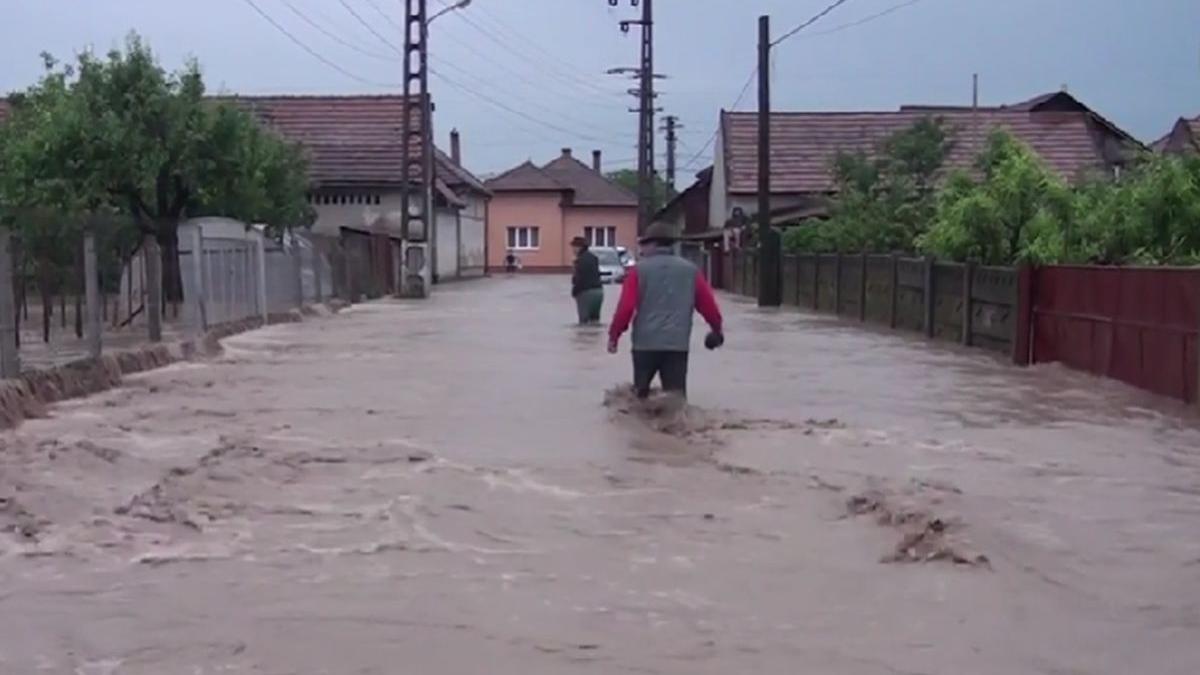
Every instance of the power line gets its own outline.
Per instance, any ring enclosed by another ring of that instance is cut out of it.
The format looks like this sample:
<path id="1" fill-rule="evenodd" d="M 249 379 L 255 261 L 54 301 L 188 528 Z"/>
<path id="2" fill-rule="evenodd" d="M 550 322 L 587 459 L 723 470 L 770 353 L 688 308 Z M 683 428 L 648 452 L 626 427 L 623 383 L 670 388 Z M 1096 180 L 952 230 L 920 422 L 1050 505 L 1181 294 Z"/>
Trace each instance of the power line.
<path id="1" fill-rule="evenodd" d="M 580 139 L 600 143 L 606 143 L 606 140 L 576 132 L 535 117 L 512 107 L 492 97 L 455 82 L 431 67 L 429 72 L 451 87 L 489 103 L 494 106 L 524 119 L 538 124 L 552 130 Z"/>
<path id="2" fill-rule="evenodd" d="M 874 14 L 868 16 L 856 21 L 840 25 L 833 28 L 821 31 L 810 33 L 809 36 L 821 36 L 834 34 L 848 29 L 866 24 L 921 2 L 923 0 L 907 0 L 909 1 L 898 4 Z"/>
<path id="3" fill-rule="evenodd" d="M 401 59 L 387 55 L 380 54 L 367 50 L 356 44 L 339 36 L 323 26 L 296 7 L 290 0 L 280 0 L 290 11 L 307 24 L 335 42 L 366 56 L 377 59 L 399 63 Z"/>
<path id="4" fill-rule="evenodd" d="M 345 76 L 358 82 L 373 86 L 394 89 L 399 88 L 399 84 L 378 82 L 359 76 L 312 48 L 275 19 L 253 0 L 244 0 L 256 13 L 297 46 L 314 58 Z M 572 137 L 599 143 L 607 143 L 603 139 L 578 133 L 520 111 L 494 98 L 453 81 L 430 68 L 430 72 L 448 85 L 516 116 L 545 128 L 560 132 Z"/>
<path id="5" fill-rule="evenodd" d="M 382 34 L 372 25 L 367 21 L 345 0 L 338 0 L 339 3 L 365 28 L 383 43 L 388 46 L 399 55 L 403 56 L 403 50 L 390 41 L 387 37 Z M 402 33 L 404 29 L 400 29 Z"/>
<path id="6" fill-rule="evenodd" d="M 833 3 L 806 21 L 796 27 L 771 43 L 770 46 L 774 47 L 789 39 L 806 28 L 814 24 L 850 0 L 836 0 Z"/>
<path id="7" fill-rule="evenodd" d="M 606 97 L 616 96 L 620 93 L 611 91 L 599 86 L 587 79 L 558 66 L 561 56 L 553 54 L 538 45 L 535 41 L 529 40 L 513 29 L 507 27 L 492 14 L 488 14 L 499 32 L 504 32 L 516 39 L 511 42 L 482 25 L 466 12 L 457 12 L 457 18 L 466 23 L 491 41 L 504 48 L 507 52 L 524 60 L 567 85 L 581 89 L 590 89 L 589 95 L 599 94 Z M 542 56 L 533 55 L 524 49 L 526 46 L 541 52 Z M 446 0 L 437 0 L 444 6 L 448 6 Z"/>
<path id="8" fill-rule="evenodd" d="M 720 121 L 717 126 L 701 149 L 695 153 L 688 162 L 683 165 L 685 169 L 689 169 L 693 167 L 698 159 L 713 146 L 720 132 Z M 729 108 L 729 110 L 735 110 L 745 97 L 753 83 L 758 71 L 756 67 L 751 72 L 737 97 L 734 102 Z"/>
<path id="9" fill-rule="evenodd" d="M 267 13 L 253 0 L 244 0 L 253 10 L 296 45 L 327 66 L 347 77 L 358 82 L 372 86 L 386 88 L 395 88 L 399 86 L 394 83 L 383 83 L 364 78 L 350 71 L 316 51 L 298 38 L 285 27 Z"/>
<path id="10" fill-rule="evenodd" d="M 391 48 L 399 54 L 403 53 L 396 45 L 383 35 L 345 0 L 337 0 L 359 23 L 384 44 Z M 493 87 L 497 85 L 476 75 L 467 69 L 441 58 L 439 63 L 484 86 Z M 386 21 L 398 30 L 404 31 L 374 0 L 367 0 L 368 4 Z M 597 133 L 606 135 L 609 131 L 580 118 L 564 116 L 574 123 L 588 128 Z M 537 87 L 536 83 L 523 74 L 514 70 L 508 69 L 511 74 L 532 87 Z M 483 95 L 460 84 L 452 85 L 478 98 L 484 98 Z M 554 111 L 541 107 L 543 113 L 555 115 Z M 438 75 L 445 81 L 449 82 L 444 76 L 437 73 L 431 69 L 431 73 Z M 475 50 L 471 45 L 465 45 L 470 49 Z M 525 115 L 529 119 L 536 119 L 529 115 Z M 495 101 L 489 97 L 483 100 Z M 480 57 L 487 58 L 481 52 Z M 505 105 L 506 110 L 513 109 Z"/>

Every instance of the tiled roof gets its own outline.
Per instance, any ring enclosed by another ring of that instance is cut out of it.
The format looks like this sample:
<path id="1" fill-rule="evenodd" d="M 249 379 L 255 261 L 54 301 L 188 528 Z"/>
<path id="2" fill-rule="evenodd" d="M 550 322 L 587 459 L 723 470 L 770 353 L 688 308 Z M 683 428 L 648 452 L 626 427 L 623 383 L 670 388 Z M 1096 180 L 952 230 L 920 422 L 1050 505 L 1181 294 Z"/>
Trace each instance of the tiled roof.
<path id="1" fill-rule="evenodd" d="M 581 206 L 637 206 L 638 200 L 636 196 L 624 188 L 568 154 L 563 155 L 544 166 L 542 170 L 554 178 L 557 182 L 569 186 L 574 192 L 573 204 Z"/>
<path id="2" fill-rule="evenodd" d="M 234 96 L 225 99 L 245 107 L 284 137 L 305 147 L 309 154 L 311 180 L 315 185 L 329 187 L 362 185 L 381 186 L 399 185 L 403 164 L 401 124 L 405 97 L 392 95 L 368 96 L 346 96 Z M 435 148 L 436 177 L 441 182 L 456 189 L 465 188 L 486 194 L 482 183 L 464 168 L 455 164 L 447 154 Z M 420 125 L 420 115 L 412 123 Z"/>
<path id="3" fill-rule="evenodd" d="M 567 150 L 560 157 L 541 167 L 528 161 L 486 182 L 488 188 L 495 192 L 512 191 L 568 191 L 573 195 L 572 204 L 580 206 L 637 206 L 637 197 L 627 190 L 576 159 Z"/>
<path id="4" fill-rule="evenodd" d="M 995 109 L 967 110 L 947 109 L 939 111 L 906 108 L 896 112 L 807 113 L 777 113 L 772 116 L 772 191 L 785 193 L 828 192 L 834 188 L 830 167 L 838 152 L 861 152 L 872 154 L 881 142 L 894 133 L 910 127 L 924 117 L 942 118 L 954 132 L 954 146 L 947 160 L 947 167 L 969 168 L 992 130 L 1000 128 L 1006 129 L 1030 146 L 1053 169 L 1067 179 L 1073 179 L 1090 170 L 1103 169 L 1106 163 L 1090 117 L 1087 113 L 1031 112 Z M 757 113 L 722 113 L 723 146 L 729 192 L 746 194 L 757 192 Z"/>
<path id="5" fill-rule="evenodd" d="M 494 192 L 511 191 L 551 191 L 556 192 L 565 191 L 569 188 L 535 165 L 531 161 L 527 161 L 487 181 L 486 186 Z"/>
<path id="6" fill-rule="evenodd" d="M 360 185 L 381 186 L 399 185 L 403 168 L 401 127 L 404 97 L 394 96 L 235 96 L 214 98 L 242 106 L 287 139 L 302 145 L 308 151 L 310 180 L 315 186 L 344 187 Z M 464 189 L 487 195 L 488 190 L 480 180 L 435 146 L 436 189 L 451 203 L 462 204 L 453 191 Z M 10 106 L 8 101 L 0 98 L 0 122 L 7 118 Z M 419 114 L 413 124 L 420 124 Z"/>

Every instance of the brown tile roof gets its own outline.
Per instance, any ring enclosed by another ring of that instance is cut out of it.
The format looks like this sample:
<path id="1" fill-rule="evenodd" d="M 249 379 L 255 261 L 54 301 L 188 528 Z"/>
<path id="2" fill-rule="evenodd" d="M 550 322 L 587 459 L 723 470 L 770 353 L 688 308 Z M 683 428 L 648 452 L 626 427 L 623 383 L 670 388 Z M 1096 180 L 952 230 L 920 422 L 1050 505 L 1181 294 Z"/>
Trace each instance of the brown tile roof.
<path id="1" fill-rule="evenodd" d="M 382 187 L 399 185 L 402 166 L 401 126 L 404 97 L 395 95 L 367 96 L 223 96 L 214 98 L 243 106 L 285 138 L 304 146 L 310 157 L 310 181 L 318 187 L 346 187 L 364 185 Z M 436 188 L 449 203 L 463 205 L 454 192 L 464 189 L 487 195 L 488 190 L 480 180 L 435 146 Z M 10 106 L 8 100 L 0 99 L 0 123 L 7 118 Z"/>
<path id="2" fill-rule="evenodd" d="M 486 182 L 488 188 L 495 192 L 512 191 L 565 191 L 572 194 L 572 204 L 582 206 L 637 206 L 637 196 L 576 159 L 567 150 L 563 155 L 541 167 L 528 161 Z"/>
<path id="3" fill-rule="evenodd" d="M 513 191 L 545 191 L 560 192 L 570 190 L 568 186 L 561 183 L 530 161 L 527 161 L 487 181 L 486 186 L 494 192 Z"/>
<path id="4" fill-rule="evenodd" d="M 1152 144 L 1152 149 L 1161 153 L 1200 153 L 1200 116 L 1193 119 L 1180 118 L 1170 132 Z"/>
<path id="5" fill-rule="evenodd" d="M 932 116 L 943 119 L 955 132 L 955 144 L 946 163 L 948 167 L 966 168 L 971 166 L 977 153 L 992 130 L 1003 127 L 1029 145 L 1053 169 L 1065 178 L 1073 179 L 1088 171 L 1105 169 L 1106 161 L 1091 119 L 1086 113 L 1032 112 L 983 108 L 976 113 L 966 109 L 931 110 L 906 108 L 895 112 L 808 113 L 775 113 L 772 118 L 772 191 L 785 193 L 828 192 L 834 188 L 830 165 L 840 151 L 873 153 L 880 143 L 893 133 L 909 127 L 924 117 Z M 757 193 L 757 113 L 722 113 L 723 146 L 728 188 L 732 193 Z"/>
<path id="6" fill-rule="evenodd" d="M 329 187 L 366 185 L 377 186 L 399 186 L 403 163 L 401 126 L 405 97 L 393 95 L 350 95 L 346 96 L 236 96 L 224 98 L 248 109 L 284 137 L 305 147 L 310 158 L 310 179 L 316 186 Z M 464 168 L 455 164 L 447 154 L 435 148 L 436 177 L 443 184 L 436 187 L 444 194 L 446 186 L 486 193 L 483 183 Z M 420 124 L 419 114 L 413 124 Z"/>
<path id="7" fill-rule="evenodd" d="M 581 206 L 637 206 L 638 200 L 634 194 L 568 154 L 564 154 L 541 169 L 559 182 L 570 187 L 574 193 L 573 204 Z"/>

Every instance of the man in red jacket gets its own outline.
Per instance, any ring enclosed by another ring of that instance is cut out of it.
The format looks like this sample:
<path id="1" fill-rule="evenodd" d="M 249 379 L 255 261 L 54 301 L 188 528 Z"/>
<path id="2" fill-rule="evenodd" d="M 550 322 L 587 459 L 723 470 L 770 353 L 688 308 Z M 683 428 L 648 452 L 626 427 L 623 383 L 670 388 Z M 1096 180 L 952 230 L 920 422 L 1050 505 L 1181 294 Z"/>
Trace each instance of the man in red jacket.
<path id="1" fill-rule="evenodd" d="M 619 302 L 610 327 L 608 351 L 615 354 L 622 334 L 632 325 L 632 354 L 635 390 L 639 398 L 647 398 L 653 378 L 658 374 L 664 391 L 685 396 L 693 312 L 699 312 L 711 328 L 704 345 L 710 349 L 718 348 L 724 343 L 722 317 L 713 290 L 696 266 L 673 253 L 672 247 L 677 239 L 674 229 L 660 222 L 651 226 L 641 240 L 642 252 L 636 266 L 629 270 L 623 285 Z"/>

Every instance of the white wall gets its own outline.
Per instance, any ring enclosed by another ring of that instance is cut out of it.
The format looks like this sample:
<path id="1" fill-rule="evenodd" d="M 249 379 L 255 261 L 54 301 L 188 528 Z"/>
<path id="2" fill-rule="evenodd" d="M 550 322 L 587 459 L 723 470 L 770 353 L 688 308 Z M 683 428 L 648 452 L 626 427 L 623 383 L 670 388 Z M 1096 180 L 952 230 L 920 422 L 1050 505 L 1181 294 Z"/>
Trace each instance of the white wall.
<path id="1" fill-rule="evenodd" d="M 459 212 L 461 241 L 460 257 L 461 271 L 464 276 L 479 276 L 483 274 L 486 262 L 485 255 L 486 227 L 486 199 L 481 195 L 473 195 L 467 198 L 467 207 Z"/>
<path id="2" fill-rule="evenodd" d="M 453 279 L 458 276 L 458 258 L 459 254 L 458 225 L 459 216 L 457 209 L 444 208 L 437 210 L 436 269 L 437 278 L 441 281 Z"/>

